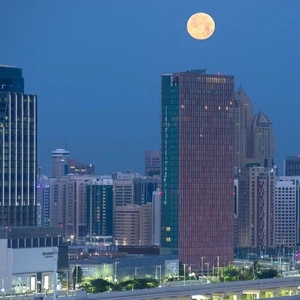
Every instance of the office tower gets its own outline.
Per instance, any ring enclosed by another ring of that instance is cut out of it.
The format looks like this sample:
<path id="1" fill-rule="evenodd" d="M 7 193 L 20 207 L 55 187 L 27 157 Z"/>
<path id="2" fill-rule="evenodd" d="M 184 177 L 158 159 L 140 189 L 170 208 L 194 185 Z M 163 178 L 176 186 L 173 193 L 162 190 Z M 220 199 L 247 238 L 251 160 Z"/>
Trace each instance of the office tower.
<path id="1" fill-rule="evenodd" d="M 22 69 L 6 66 L 0 66 L 0 171 L 0 226 L 36 226 L 36 188 L 37 166 L 37 95 L 32 95 L 24 94 L 24 80 L 22 76 Z"/>
<path id="2" fill-rule="evenodd" d="M 37 206 L 38 204 L 37 211 L 37 226 L 44 226 L 49 227 L 50 225 L 50 180 L 47 176 L 41 175 L 37 180 Z"/>
<path id="3" fill-rule="evenodd" d="M 253 109 L 252 104 L 249 98 L 242 87 L 241 85 L 235 93 L 234 107 L 235 129 L 235 167 L 240 168 L 244 167 L 247 162 L 247 158 L 251 157 L 252 150 L 251 147 L 252 146 L 251 139 L 251 127 L 253 120 Z"/>
<path id="4" fill-rule="evenodd" d="M 260 112 L 255 115 L 252 126 L 251 130 L 252 138 L 252 147 L 253 151 L 252 156 L 252 162 L 257 163 L 262 167 L 267 167 L 271 168 L 274 164 L 275 154 L 275 144 L 274 129 L 272 124 L 268 117 L 264 113 Z"/>
<path id="5" fill-rule="evenodd" d="M 299 175 L 294 177 L 279 177 L 276 183 L 275 206 L 275 233 L 274 246 L 296 247 L 299 242 L 299 199 L 300 179 Z"/>
<path id="6" fill-rule="evenodd" d="M 235 178 L 234 181 L 234 189 L 233 193 L 234 203 L 234 246 L 236 247 L 238 244 L 238 206 L 239 188 L 239 182 L 238 178 Z"/>
<path id="7" fill-rule="evenodd" d="M 300 155 L 296 156 L 288 156 L 284 161 L 284 172 L 285 176 L 300 176 Z"/>
<path id="8" fill-rule="evenodd" d="M 179 254 L 179 260 L 183 263 L 192 264 L 194 268 L 200 268 L 201 257 L 205 257 L 205 263 L 211 268 L 217 264 L 217 256 L 221 256 L 220 265 L 226 265 L 233 260 L 233 238 L 234 206 L 232 194 L 233 190 L 234 154 L 234 113 L 233 109 L 234 93 L 234 76 L 205 74 L 205 70 L 195 70 L 178 73 L 167 73 L 161 75 L 161 123 L 162 209 L 161 254 Z"/>
<path id="9" fill-rule="evenodd" d="M 116 179 L 118 180 L 114 180 L 114 206 L 121 206 L 126 205 L 133 204 L 133 180 L 126 180 Z"/>
<path id="10" fill-rule="evenodd" d="M 153 192 L 152 205 L 152 244 L 158 246 L 160 246 L 161 241 L 161 197 L 162 193 L 159 188 L 157 190 Z"/>
<path id="11" fill-rule="evenodd" d="M 86 202 L 87 198 L 86 193 L 86 186 L 90 180 L 90 176 L 80 176 L 69 175 L 50 179 L 50 201 L 51 205 L 50 210 L 50 224 L 52 227 L 61 226 L 63 227 L 63 236 L 64 240 L 74 242 L 83 242 L 87 234 L 86 227 Z"/>
<path id="12" fill-rule="evenodd" d="M 69 158 L 68 161 L 68 169 L 69 173 L 79 175 L 94 175 L 95 173 L 95 168 L 93 164 L 89 164 L 83 163 L 78 162 L 77 159 Z"/>
<path id="13" fill-rule="evenodd" d="M 134 198 L 133 200 L 134 204 L 142 205 L 147 203 L 152 202 L 152 195 L 155 190 L 159 187 L 160 178 L 156 176 L 154 177 L 149 177 L 143 176 L 145 177 L 138 178 L 134 178 L 133 180 Z"/>
<path id="14" fill-rule="evenodd" d="M 160 176 L 160 155 L 159 151 L 145 151 L 144 154 L 144 160 L 145 176 Z"/>
<path id="15" fill-rule="evenodd" d="M 113 236 L 113 181 L 112 179 L 92 178 L 87 186 L 87 233 L 91 239 L 97 236 Z"/>
<path id="16" fill-rule="evenodd" d="M 275 211 L 275 196 L 276 174 L 276 170 L 272 168 L 254 167 L 243 168 L 239 174 L 239 194 L 238 217 L 238 237 L 239 241 L 238 244 L 242 247 L 260 247 L 262 248 L 274 246 L 274 233 Z"/>
<path id="17" fill-rule="evenodd" d="M 53 151 L 52 152 L 52 177 L 60 177 L 68 174 L 69 172 L 68 165 L 69 155 L 69 151 L 68 151 L 64 149 L 57 149 Z"/>
<path id="18" fill-rule="evenodd" d="M 131 205 L 117 206 L 115 209 L 115 241 L 116 245 L 130 245 L 141 246 L 152 245 L 152 202 L 144 205 Z"/>

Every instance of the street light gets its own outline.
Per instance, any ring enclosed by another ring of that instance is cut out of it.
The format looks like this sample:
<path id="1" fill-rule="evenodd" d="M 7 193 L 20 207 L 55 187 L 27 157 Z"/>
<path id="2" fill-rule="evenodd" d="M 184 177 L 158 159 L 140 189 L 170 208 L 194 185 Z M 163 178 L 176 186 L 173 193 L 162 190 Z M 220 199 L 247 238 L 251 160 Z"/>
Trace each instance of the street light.
<path id="1" fill-rule="evenodd" d="M 189 264 L 183 264 L 184 268 L 184 287 L 185 285 L 185 266 Z"/>
<path id="2" fill-rule="evenodd" d="M 208 262 L 204 264 L 208 265 L 207 266 L 207 280 L 209 276 L 209 262 Z"/>
<path id="3" fill-rule="evenodd" d="M 202 270 L 202 278 L 203 276 L 203 259 L 207 257 L 201 257 L 201 262 L 202 262 L 201 266 Z"/>
<path id="4" fill-rule="evenodd" d="M 161 265 L 157 265 L 156 268 L 156 274 L 155 278 L 157 281 L 158 277 L 157 272 L 158 274 L 157 269 L 158 267 L 160 270 L 159 284 L 160 286 L 161 282 Z"/>
<path id="5" fill-rule="evenodd" d="M 114 265 L 115 270 L 114 275 L 114 280 L 115 284 L 116 284 L 118 280 L 117 279 L 117 264 L 119 264 L 119 262 L 115 262 Z"/>
<path id="6" fill-rule="evenodd" d="M 217 256 L 217 275 L 219 278 L 219 268 L 220 256 Z"/>

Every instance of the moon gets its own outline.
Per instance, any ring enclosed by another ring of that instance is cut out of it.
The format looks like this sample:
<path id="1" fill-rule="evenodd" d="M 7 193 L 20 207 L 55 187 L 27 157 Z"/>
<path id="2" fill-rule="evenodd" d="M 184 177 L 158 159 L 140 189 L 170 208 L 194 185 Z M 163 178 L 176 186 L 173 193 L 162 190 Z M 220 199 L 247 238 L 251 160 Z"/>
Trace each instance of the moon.
<path id="1" fill-rule="evenodd" d="M 197 13 L 191 16 L 188 21 L 187 24 L 187 30 L 190 35 L 191 36 L 195 39 L 199 40 L 203 40 L 207 39 L 214 33 L 215 27 L 215 23 L 213 19 L 210 15 L 200 12 L 202 13 Z"/>

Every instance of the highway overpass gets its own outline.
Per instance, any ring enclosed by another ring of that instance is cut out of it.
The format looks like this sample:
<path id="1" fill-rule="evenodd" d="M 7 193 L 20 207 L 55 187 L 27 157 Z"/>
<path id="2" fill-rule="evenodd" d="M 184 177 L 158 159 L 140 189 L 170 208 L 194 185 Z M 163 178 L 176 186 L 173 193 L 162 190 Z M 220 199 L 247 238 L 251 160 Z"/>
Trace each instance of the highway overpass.
<path id="1" fill-rule="evenodd" d="M 91 294 L 87 295 L 86 299 L 93 300 L 99 299 L 138 300 L 189 300 L 194 299 L 198 300 L 203 299 L 223 299 L 227 296 L 233 296 L 233 299 L 237 300 L 242 299 L 242 295 L 253 295 L 252 298 L 257 299 L 264 294 L 267 298 L 278 297 L 282 293 L 286 296 L 294 296 L 290 298 L 297 296 L 300 300 L 300 277 L 288 277 L 286 278 L 281 278 L 257 280 L 219 283 L 217 284 L 209 284 L 173 287 L 167 287 L 119 292 L 115 292 L 96 294 Z"/>

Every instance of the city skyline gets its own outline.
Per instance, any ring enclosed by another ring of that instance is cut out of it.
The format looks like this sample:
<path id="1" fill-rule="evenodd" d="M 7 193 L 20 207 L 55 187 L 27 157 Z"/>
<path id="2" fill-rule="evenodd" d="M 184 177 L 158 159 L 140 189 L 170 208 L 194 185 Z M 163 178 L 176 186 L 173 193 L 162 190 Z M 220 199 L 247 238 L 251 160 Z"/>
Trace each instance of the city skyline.
<path id="1" fill-rule="evenodd" d="M 31 1 L 24 3 L 13 1 L 3 1 L 0 23 L 6 30 L 3 35 L 7 42 L 0 48 L 1 64 L 18 65 L 23 69 L 26 80 L 26 93 L 35 93 L 39 96 L 38 115 L 38 162 L 45 174 L 51 174 L 51 163 L 49 157 L 54 149 L 63 147 L 67 143 L 72 155 L 84 161 L 87 150 L 100 175 L 115 171 L 133 169 L 142 173 L 144 150 L 157 150 L 159 146 L 159 72 L 207 68 L 209 73 L 233 74 L 236 78 L 236 90 L 240 82 L 251 99 L 256 112 L 261 109 L 271 119 L 275 129 L 276 141 L 276 162 L 282 175 L 284 157 L 298 154 L 300 143 L 291 135 L 297 126 L 297 94 L 295 89 L 281 87 L 296 86 L 299 61 L 296 56 L 300 49 L 294 38 L 299 29 L 297 13 L 300 3 L 294 1 L 274 3 L 270 1 L 245 3 L 238 1 L 222 3 L 200 3 L 194 0 L 188 3 L 164 1 L 153 1 L 145 3 L 131 0 L 129 5 L 121 2 L 113 4 L 107 1 L 86 5 L 78 1 L 73 1 L 71 6 L 60 2 L 42 3 Z M 216 31 L 210 39 L 204 42 L 193 40 L 186 31 L 186 22 L 189 16 L 201 10 L 212 15 L 216 22 Z M 279 22 L 278 17 L 281 13 L 289 16 L 289 22 Z M 23 24 L 23 14 L 30 16 L 31 22 Z M 124 29 L 122 33 L 117 32 L 120 22 Z M 155 18 L 144 18 L 144 11 Z M 290 105 L 283 108 L 283 103 L 288 100 Z M 77 22 L 79 16 L 85 22 Z M 6 26 L 13 20 L 13 26 Z M 116 76 L 123 79 L 115 81 Z M 113 17 L 117 22 L 110 22 Z"/>

